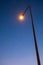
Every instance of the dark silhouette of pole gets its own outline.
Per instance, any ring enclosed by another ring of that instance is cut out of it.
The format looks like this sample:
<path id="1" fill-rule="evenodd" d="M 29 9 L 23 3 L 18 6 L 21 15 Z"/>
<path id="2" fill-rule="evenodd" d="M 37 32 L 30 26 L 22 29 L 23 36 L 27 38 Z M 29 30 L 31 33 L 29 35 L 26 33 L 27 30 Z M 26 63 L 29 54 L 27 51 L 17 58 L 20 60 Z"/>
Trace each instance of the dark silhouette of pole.
<path id="1" fill-rule="evenodd" d="M 36 54 L 37 60 L 38 65 L 41 65 L 40 60 L 38 49 L 38 47 L 36 37 L 34 25 L 33 20 L 31 8 L 29 5 L 25 10 L 24 13 L 24 15 L 27 11 L 29 7 L 31 19 L 32 25 L 33 34 L 35 45 Z"/>

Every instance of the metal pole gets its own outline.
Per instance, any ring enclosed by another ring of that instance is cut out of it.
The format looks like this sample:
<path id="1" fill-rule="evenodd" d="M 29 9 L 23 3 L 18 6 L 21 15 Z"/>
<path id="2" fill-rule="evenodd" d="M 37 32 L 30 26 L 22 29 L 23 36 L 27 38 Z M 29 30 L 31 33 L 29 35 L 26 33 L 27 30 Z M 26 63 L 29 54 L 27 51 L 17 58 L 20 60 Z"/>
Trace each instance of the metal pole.
<path id="1" fill-rule="evenodd" d="M 36 37 L 34 25 L 33 20 L 31 8 L 29 5 L 25 10 L 23 14 L 24 16 L 25 14 L 29 8 L 30 12 L 30 13 L 32 25 L 33 35 L 35 44 L 35 48 L 37 60 L 38 65 L 41 65 L 40 60 L 38 49 L 38 47 Z"/>
<path id="2" fill-rule="evenodd" d="M 29 8 L 30 10 L 30 14 L 32 23 L 32 27 L 34 39 L 35 45 L 36 54 L 37 60 L 38 65 L 41 65 L 39 55 L 38 48 L 37 44 L 36 37 L 34 26 L 32 14 L 31 7 Z"/>

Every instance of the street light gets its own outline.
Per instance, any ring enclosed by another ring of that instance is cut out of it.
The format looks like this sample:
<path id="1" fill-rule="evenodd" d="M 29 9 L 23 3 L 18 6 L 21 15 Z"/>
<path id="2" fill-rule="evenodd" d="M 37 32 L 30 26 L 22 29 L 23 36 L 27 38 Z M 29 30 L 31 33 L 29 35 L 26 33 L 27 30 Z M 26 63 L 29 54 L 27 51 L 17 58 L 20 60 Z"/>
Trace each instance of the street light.
<path id="1" fill-rule="evenodd" d="M 22 21 L 24 18 L 24 16 L 28 9 L 30 10 L 30 14 L 32 26 L 33 34 L 35 44 L 35 48 L 37 60 L 38 65 L 41 65 L 39 55 L 37 43 L 36 38 L 35 30 L 33 20 L 31 7 L 29 5 L 22 14 L 22 16 L 21 14 L 19 19 Z"/>

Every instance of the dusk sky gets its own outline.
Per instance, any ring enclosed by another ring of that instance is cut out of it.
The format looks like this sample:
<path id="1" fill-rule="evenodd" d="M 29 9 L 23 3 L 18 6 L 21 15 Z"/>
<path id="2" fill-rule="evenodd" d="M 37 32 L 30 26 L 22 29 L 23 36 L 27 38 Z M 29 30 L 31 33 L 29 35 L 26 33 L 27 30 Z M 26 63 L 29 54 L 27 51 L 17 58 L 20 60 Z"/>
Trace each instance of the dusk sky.
<path id="1" fill-rule="evenodd" d="M 19 21 L 17 17 L 18 17 L 18 16 L 21 12 L 25 12 L 24 11 L 28 5 L 30 5 L 32 10 L 33 20 L 34 20 L 34 24 L 36 35 L 38 47 L 39 53 L 41 64 L 42 65 L 43 65 L 43 0 L 0 0 L 0 65 L 37 65 L 37 62 L 35 48 L 34 41 L 32 27 L 30 17 L 30 15 L 29 8 L 26 14 L 25 15 L 25 20 L 22 22 Z"/>

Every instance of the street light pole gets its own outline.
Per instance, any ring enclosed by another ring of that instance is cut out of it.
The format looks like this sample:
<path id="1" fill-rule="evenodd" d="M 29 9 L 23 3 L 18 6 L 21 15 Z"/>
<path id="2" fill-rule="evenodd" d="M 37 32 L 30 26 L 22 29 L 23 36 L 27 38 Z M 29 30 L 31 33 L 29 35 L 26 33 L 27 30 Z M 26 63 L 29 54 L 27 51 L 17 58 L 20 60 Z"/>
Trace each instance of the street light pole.
<path id="1" fill-rule="evenodd" d="M 31 19 L 32 25 L 33 35 L 35 44 L 35 48 L 37 60 L 38 65 L 41 65 L 39 55 L 37 43 L 36 38 L 35 30 L 33 20 L 31 8 L 29 5 L 25 10 L 24 13 L 24 15 L 27 11 L 29 7 Z"/>

